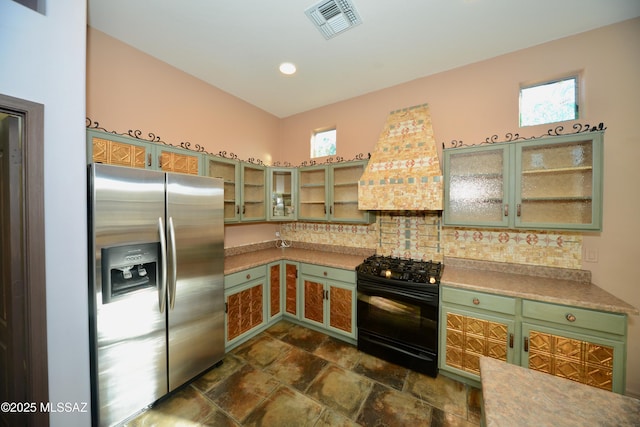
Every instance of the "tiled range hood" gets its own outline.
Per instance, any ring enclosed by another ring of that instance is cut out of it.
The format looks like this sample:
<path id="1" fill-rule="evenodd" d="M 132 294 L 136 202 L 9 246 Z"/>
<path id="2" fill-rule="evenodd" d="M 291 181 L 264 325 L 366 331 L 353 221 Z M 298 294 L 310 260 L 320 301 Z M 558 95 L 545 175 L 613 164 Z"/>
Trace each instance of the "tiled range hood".
<path id="1" fill-rule="evenodd" d="M 366 169 L 359 181 L 358 196 L 358 207 L 362 210 L 387 210 L 391 211 L 408 210 L 442 210 L 443 190 L 443 180 L 436 145 L 434 138 L 428 104 L 417 106 L 391 112 L 372 154 Z"/>

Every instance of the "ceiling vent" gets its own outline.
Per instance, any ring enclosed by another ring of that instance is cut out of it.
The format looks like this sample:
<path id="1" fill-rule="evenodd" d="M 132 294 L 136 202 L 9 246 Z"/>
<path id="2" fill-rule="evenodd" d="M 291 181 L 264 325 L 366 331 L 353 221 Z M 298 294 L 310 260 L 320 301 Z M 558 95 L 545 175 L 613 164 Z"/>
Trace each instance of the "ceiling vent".
<path id="1" fill-rule="evenodd" d="M 353 4 L 349 1 L 345 0 L 324 0 L 306 9 L 305 14 L 309 17 L 326 39 L 330 39 L 340 33 L 361 23 L 361 19 Z"/>

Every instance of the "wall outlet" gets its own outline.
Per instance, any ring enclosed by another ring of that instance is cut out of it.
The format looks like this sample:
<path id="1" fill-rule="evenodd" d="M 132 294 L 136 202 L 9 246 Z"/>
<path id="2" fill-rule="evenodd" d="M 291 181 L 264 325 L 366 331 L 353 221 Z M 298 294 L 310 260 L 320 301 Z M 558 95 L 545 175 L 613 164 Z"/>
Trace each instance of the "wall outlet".
<path id="1" fill-rule="evenodd" d="M 597 248 L 593 248 L 585 247 L 584 252 L 584 261 L 586 262 L 593 263 L 597 263 L 599 257 L 598 250 Z"/>

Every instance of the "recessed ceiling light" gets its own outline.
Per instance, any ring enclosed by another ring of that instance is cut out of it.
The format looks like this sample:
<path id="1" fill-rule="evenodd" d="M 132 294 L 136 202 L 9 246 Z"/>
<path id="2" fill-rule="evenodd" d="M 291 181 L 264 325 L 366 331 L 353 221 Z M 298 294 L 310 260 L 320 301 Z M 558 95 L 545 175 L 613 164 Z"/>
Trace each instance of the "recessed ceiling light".
<path id="1" fill-rule="evenodd" d="M 285 62 L 281 64 L 280 64 L 279 68 L 280 72 L 286 75 L 291 75 L 295 73 L 296 71 L 296 67 L 293 63 Z"/>

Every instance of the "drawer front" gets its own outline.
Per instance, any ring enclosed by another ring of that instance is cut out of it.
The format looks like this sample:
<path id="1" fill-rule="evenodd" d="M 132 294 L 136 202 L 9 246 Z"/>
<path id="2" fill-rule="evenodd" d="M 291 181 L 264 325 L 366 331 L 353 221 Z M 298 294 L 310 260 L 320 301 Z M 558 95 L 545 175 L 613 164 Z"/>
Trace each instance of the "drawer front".
<path id="1" fill-rule="evenodd" d="M 304 274 L 316 276 L 322 278 L 340 281 L 356 285 L 355 284 L 356 280 L 356 275 L 355 270 L 347 270 L 311 264 L 301 264 L 301 273 Z"/>
<path id="2" fill-rule="evenodd" d="M 468 290 L 441 286 L 442 301 L 462 305 L 468 307 L 506 314 L 515 315 L 516 311 L 516 298 L 508 297 Z"/>
<path id="3" fill-rule="evenodd" d="M 621 335 L 625 335 L 627 318 L 624 314 L 609 313 L 580 308 L 569 306 L 558 305 L 528 300 L 524 300 L 522 313 L 523 317 L 551 322 L 567 326 L 572 326 Z"/>
<path id="4" fill-rule="evenodd" d="M 267 270 L 266 265 L 256 267 L 252 268 L 238 272 L 227 275 L 224 278 L 224 285 L 225 289 L 253 280 L 261 278 L 266 277 Z"/>

